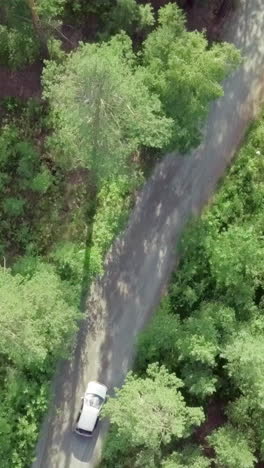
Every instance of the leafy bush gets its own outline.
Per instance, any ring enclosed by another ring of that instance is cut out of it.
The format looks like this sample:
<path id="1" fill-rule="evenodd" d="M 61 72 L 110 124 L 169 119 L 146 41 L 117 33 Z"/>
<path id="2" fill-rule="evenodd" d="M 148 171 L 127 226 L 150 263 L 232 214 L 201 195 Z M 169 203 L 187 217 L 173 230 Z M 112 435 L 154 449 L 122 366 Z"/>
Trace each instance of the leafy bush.
<path id="1" fill-rule="evenodd" d="M 2 379 L 0 389 L 1 402 L 0 407 L 0 440 L 2 457 L 0 461 L 1 468 L 12 466 L 24 468 L 30 465 L 32 460 L 32 451 L 37 439 L 39 426 L 43 414 L 47 407 L 49 396 L 49 384 L 55 361 L 59 357 L 67 355 L 76 330 L 76 320 L 80 317 L 77 306 L 69 301 L 71 286 L 60 279 L 51 265 L 45 264 L 39 259 L 34 257 L 27 257 L 19 260 L 14 266 L 13 274 L 8 270 L 0 269 L 0 284 L 1 312 L 0 322 L 1 332 L 0 348 L 1 354 L 0 370 Z"/>
<path id="2" fill-rule="evenodd" d="M 146 30 L 154 25 L 155 21 L 153 12 L 153 8 L 150 3 L 144 5 L 140 5 L 136 0 L 116 0 L 116 1 L 109 13 L 107 17 L 107 21 L 105 27 L 109 34 L 113 34 L 122 30 L 128 32 L 126 33 L 132 34 L 139 30 Z"/>
<path id="3" fill-rule="evenodd" d="M 36 271 L 39 265 L 40 260 L 38 257 L 34 256 L 25 256 L 17 259 L 12 268 L 12 273 L 16 275 L 17 274 L 27 277 L 32 277 L 33 275 Z"/>
<path id="4" fill-rule="evenodd" d="M 239 429 L 247 440 L 251 441 L 252 446 L 258 447 L 258 457 L 263 463 L 264 457 L 263 430 L 263 424 L 264 410 L 261 403 L 257 401 L 252 391 L 246 395 L 242 395 L 228 405 L 227 409 L 227 413 L 230 423 Z"/>
<path id="5" fill-rule="evenodd" d="M 66 0 L 36 0 L 36 10 L 41 19 L 43 19 L 44 22 L 53 20 L 54 19 L 63 13 L 64 6 Z"/>
<path id="6" fill-rule="evenodd" d="M 49 59 L 51 60 L 59 63 L 64 61 L 66 57 L 66 53 L 62 50 L 62 45 L 61 41 L 58 40 L 53 38 L 50 38 L 48 41 Z"/>
<path id="7" fill-rule="evenodd" d="M 33 175 L 38 165 L 38 154 L 30 141 L 22 140 L 15 143 L 14 149 L 14 156 L 17 158 L 18 162 L 17 174 L 22 180 L 22 186 L 23 184 L 26 186 Z"/>
<path id="8" fill-rule="evenodd" d="M 113 5 L 113 0 L 91 0 L 88 2 L 85 0 L 66 0 L 66 11 L 68 15 L 76 17 L 80 21 L 88 15 L 96 15 L 100 22 L 104 22 L 105 19 L 108 18 L 109 12 Z"/>
<path id="9" fill-rule="evenodd" d="M 47 377 L 40 382 L 29 379 L 21 373 L 11 368 L 7 372 L 5 386 L 1 391 L 1 412 L 2 416 L 1 423 L 0 440 L 2 457 L 0 463 L 1 468 L 6 468 L 9 466 L 24 467 L 29 465 L 31 461 L 31 453 L 36 443 L 38 434 L 38 425 L 47 407 L 48 399 L 49 395 Z"/>
<path id="10" fill-rule="evenodd" d="M 1 45 L 0 58 L 1 62 L 13 68 L 18 68 L 31 63 L 38 59 L 43 52 L 46 56 L 49 49 L 47 43 L 50 37 L 51 43 L 54 34 L 59 24 L 59 16 L 63 14 L 64 8 L 65 0 L 34 0 L 34 2 L 29 2 L 22 0 L 12 0 L 12 2 L 7 2 L 2 10 L 4 25 L 0 25 L 0 39 Z M 54 58 L 54 50 L 58 41 L 55 40 L 50 49 Z"/>
<path id="11" fill-rule="evenodd" d="M 91 237 L 91 244 L 88 248 L 86 259 L 87 280 L 90 281 L 97 275 L 103 274 L 103 267 L 104 257 L 116 235 L 120 232 L 124 226 L 128 216 L 131 205 L 131 195 L 135 189 L 141 183 L 142 177 L 138 172 L 129 176 L 120 176 L 113 180 L 105 181 L 98 195 L 97 206 L 96 212 L 93 221 Z"/>
<path id="12" fill-rule="evenodd" d="M 46 193 L 53 183 L 54 179 L 51 173 L 47 168 L 43 168 L 42 171 L 37 174 L 33 179 L 31 183 L 31 189 L 37 192 L 44 193 Z"/>
<path id="13" fill-rule="evenodd" d="M 4 212 L 8 215 L 12 217 L 17 217 L 22 215 L 24 211 L 25 200 L 18 198 L 11 197 L 5 199 L 2 205 L 3 207 Z"/>
<path id="14" fill-rule="evenodd" d="M 2 312 L 0 320 L 2 331 L 0 345 L 2 355 L 6 356 L 19 368 L 27 367 L 32 368 L 36 367 L 41 368 L 46 358 L 50 355 L 57 357 L 65 352 L 65 343 L 69 343 L 76 329 L 75 321 L 78 316 L 77 311 L 65 301 L 64 285 L 51 266 L 43 263 L 38 265 L 37 269 L 31 277 L 22 277 L 18 275 L 13 276 L 7 271 L 0 270 L 0 292 L 2 307 Z M 20 323 L 19 329 L 16 324 Z"/>
<path id="15" fill-rule="evenodd" d="M 79 48 L 69 56 L 62 66 L 55 66 L 52 62 L 48 64 L 43 73 L 44 95 L 51 107 L 50 122 L 54 132 L 50 141 L 50 146 L 59 164 L 64 168 L 85 167 L 93 171 L 98 188 L 102 180 L 112 178 L 128 171 L 127 163 L 132 154 L 138 151 L 141 146 L 147 146 L 153 148 L 162 148 L 169 142 L 171 135 L 171 119 L 166 119 L 158 95 L 149 92 L 143 80 L 142 74 L 135 67 L 136 58 L 130 38 L 123 33 L 114 37 L 108 42 L 103 42 L 99 44 L 80 44 Z"/>
<path id="16" fill-rule="evenodd" d="M 59 243 L 55 248 L 50 254 L 51 258 L 57 267 L 58 272 L 63 280 L 71 281 L 74 284 L 78 284 L 81 286 L 83 278 L 84 268 L 85 250 L 85 246 L 76 244 L 68 241 L 69 242 Z"/>
<path id="17" fill-rule="evenodd" d="M 194 446 L 188 446 L 180 453 L 174 452 L 166 459 L 161 464 L 162 468 L 210 468 L 211 464 L 210 460 L 202 454 L 202 450 L 198 447 Z"/>
<path id="18" fill-rule="evenodd" d="M 180 325 L 178 316 L 172 315 L 170 300 L 168 296 L 165 296 L 162 301 L 151 322 L 147 328 L 139 335 L 137 345 L 137 354 L 135 366 L 136 370 L 145 372 L 148 365 L 153 362 L 158 362 L 165 365 L 170 371 L 174 371 L 177 365 L 178 355 L 177 341 L 178 335 L 178 329 Z"/>
<path id="19" fill-rule="evenodd" d="M 114 457 L 113 449 L 111 445 L 111 460 L 104 458 L 105 466 L 115 466 L 118 459 L 119 445 L 124 444 L 133 454 L 131 458 L 131 465 L 144 467 L 157 466 L 152 463 L 160 460 L 161 446 L 166 446 L 172 441 L 188 437 L 195 426 L 200 424 L 204 419 L 203 409 L 196 407 L 188 407 L 179 389 L 184 385 L 174 374 L 170 374 L 165 367 L 152 364 L 146 369 L 146 378 L 138 377 L 130 372 L 127 376 L 123 387 L 116 391 L 116 398 L 110 398 L 103 409 L 103 413 L 117 429 L 117 437 L 119 441 L 115 448 L 118 450 Z M 132 463 L 135 458 L 136 464 Z"/>
<path id="20" fill-rule="evenodd" d="M 1 43 L 0 60 L 3 64 L 7 65 L 13 68 L 19 68 L 23 66 L 34 62 L 39 53 L 39 44 L 34 34 L 33 29 L 29 26 L 24 26 L 21 30 L 13 28 L 9 28 L 8 26 L 0 25 L 0 41 Z"/>
<path id="21" fill-rule="evenodd" d="M 36 225 L 44 230 L 44 223 L 49 224 L 49 233 L 51 230 L 50 225 L 54 220 L 54 214 L 56 203 L 61 202 L 58 193 L 63 187 L 60 179 L 51 174 L 51 171 L 45 162 L 41 160 L 38 146 L 34 142 L 33 123 L 40 110 L 32 100 L 27 107 L 23 106 L 19 110 L 22 114 L 21 120 L 17 117 L 18 108 L 10 111 L 10 122 L 3 125 L 0 137 L 0 168 L 1 172 L 0 181 L 0 208 L 5 214 L 5 218 L 1 224 L 0 229 L 1 236 L 6 239 L 6 251 L 15 250 L 23 254 L 34 241 L 36 250 L 44 245 L 43 236 L 40 231 L 36 236 L 32 235 Z M 42 212 L 50 210 L 47 221 L 43 220 Z M 43 194 L 47 195 L 44 199 Z"/>
<path id="22" fill-rule="evenodd" d="M 181 9 L 174 3 L 169 3 L 158 10 L 158 26 L 148 36 L 143 44 L 142 59 L 145 82 L 150 90 L 158 95 L 166 112 L 166 116 L 173 119 L 173 130 L 170 144 L 173 150 L 185 151 L 198 144 L 201 137 L 201 127 L 209 111 L 209 103 L 223 95 L 222 81 L 240 62 L 240 53 L 232 44 L 224 43 L 213 44 L 209 47 L 205 34 L 196 31 L 192 32 L 187 31 L 185 25 L 186 19 Z"/>
<path id="23" fill-rule="evenodd" d="M 253 468 L 257 460 L 254 455 L 254 446 L 252 449 L 252 444 L 244 437 L 243 433 L 229 425 L 226 425 L 213 432 L 208 438 L 210 445 L 214 448 L 216 456 L 215 460 L 219 468 Z"/>

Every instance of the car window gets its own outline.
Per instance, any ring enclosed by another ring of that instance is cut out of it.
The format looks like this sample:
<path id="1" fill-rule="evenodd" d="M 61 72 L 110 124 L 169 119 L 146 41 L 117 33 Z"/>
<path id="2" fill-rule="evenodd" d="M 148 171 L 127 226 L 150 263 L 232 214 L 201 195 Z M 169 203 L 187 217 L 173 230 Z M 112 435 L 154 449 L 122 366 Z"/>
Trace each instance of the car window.
<path id="1" fill-rule="evenodd" d="M 92 394 L 88 394 L 85 396 L 85 400 L 86 404 L 95 408 L 99 409 L 103 402 L 103 399 L 97 395 Z"/>

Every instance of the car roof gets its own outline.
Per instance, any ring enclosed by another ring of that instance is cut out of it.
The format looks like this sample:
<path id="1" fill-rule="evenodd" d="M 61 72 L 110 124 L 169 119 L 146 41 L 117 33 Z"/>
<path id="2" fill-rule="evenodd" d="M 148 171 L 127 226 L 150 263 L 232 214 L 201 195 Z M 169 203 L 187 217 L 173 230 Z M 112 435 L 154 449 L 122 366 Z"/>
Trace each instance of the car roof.
<path id="1" fill-rule="evenodd" d="M 89 381 L 85 394 L 92 394 L 100 396 L 103 399 L 105 399 L 107 390 L 107 387 L 104 385 L 98 382 L 94 381 L 90 382 Z"/>
<path id="2" fill-rule="evenodd" d="M 80 417 L 77 426 L 81 429 L 91 432 L 93 431 L 99 414 L 99 410 L 98 409 L 88 405 L 84 403 Z"/>

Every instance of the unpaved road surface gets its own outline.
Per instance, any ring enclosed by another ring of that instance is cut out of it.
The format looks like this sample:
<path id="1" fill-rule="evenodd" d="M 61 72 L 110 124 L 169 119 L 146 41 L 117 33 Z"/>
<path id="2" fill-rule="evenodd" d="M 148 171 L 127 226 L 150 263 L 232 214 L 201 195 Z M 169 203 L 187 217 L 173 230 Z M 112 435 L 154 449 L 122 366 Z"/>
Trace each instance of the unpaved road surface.
<path id="1" fill-rule="evenodd" d="M 209 198 L 244 135 L 247 126 L 260 102 L 264 89 L 264 17 L 263 0 L 241 0 L 241 6 L 232 19 L 225 34 L 226 39 L 232 41 L 242 49 L 245 59 L 243 66 L 225 82 L 225 96 L 213 105 L 206 130 L 203 146 L 184 158 L 168 154 L 157 168 L 140 195 L 126 231 L 116 243 L 107 259 L 106 272 L 101 281 L 94 285 L 87 307 L 87 317 L 81 328 L 77 348 L 71 361 L 63 363 L 54 383 L 55 396 L 54 404 L 43 426 L 40 440 L 37 449 L 37 459 L 33 468 L 75 468 L 94 467 L 101 447 L 105 427 L 99 426 L 99 431 L 91 441 L 82 440 L 72 433 L 72 426 L 78 410 L 81 396 L 89 379 L 97 379 L 108 385 L 110 389 L 121 384 L 131 363 L 136 335 L 150 317 L 159 301 L 162 289 L 167 282 L 171 271 L 177 260 L 176 244 L 189 217 L 198 213 L 203 205 Z"/>

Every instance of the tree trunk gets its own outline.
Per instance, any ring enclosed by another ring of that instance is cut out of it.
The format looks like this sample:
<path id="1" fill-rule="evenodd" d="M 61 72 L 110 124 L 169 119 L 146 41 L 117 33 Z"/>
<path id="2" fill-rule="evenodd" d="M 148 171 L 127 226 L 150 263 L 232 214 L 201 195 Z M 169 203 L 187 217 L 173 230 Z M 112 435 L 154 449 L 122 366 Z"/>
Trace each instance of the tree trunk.
<path id="1" fill-rule="evenodd" d="M 222 0 L 217 6 L 214 10 L 214 13 L 217 19 L 218 18 L 225 17 L 227 14 L 232 8 L 233 4 L 233 0 Z"/>
<path id="2" fill-rule="evenodd" d="M 49 57 L 49 53 L 47 43 L 47 38 L 42 26 L 41 21 L 37 12 L 35 1 L 36 0 L 25 0 L 30 10 L 32 19 L 32 23 L 35 31 L 40 41 L 41 50 L 41 54 L 43 58 L 47 58 Z"/>

